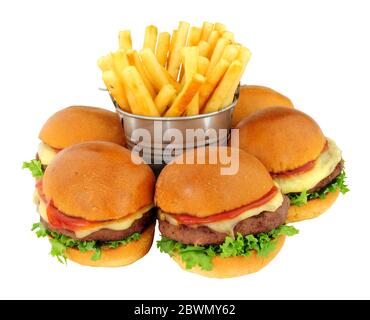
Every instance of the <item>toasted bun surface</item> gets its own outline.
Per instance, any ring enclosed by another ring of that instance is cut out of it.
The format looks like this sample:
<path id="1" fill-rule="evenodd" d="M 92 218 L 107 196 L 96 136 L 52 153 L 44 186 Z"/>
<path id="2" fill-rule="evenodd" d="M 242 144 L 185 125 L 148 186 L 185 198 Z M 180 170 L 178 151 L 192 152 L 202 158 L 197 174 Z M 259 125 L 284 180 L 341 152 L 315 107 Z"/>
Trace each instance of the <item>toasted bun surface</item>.
<path id="1" fill-rule="evenodd" d="M 310 219 L 317 217 L 329 209 L 337 199 L 339 194 L 339 190 L 328 193 L 325 199 L 316 198 L 318 199 L 309 200 L 306 205 L 300 207 L 293 205 L 289 206 L 288 215 L 286 223 L 288 223 L 300 221 Z"/>
<path id="2" fill-rule="evenodd" d="M 259 110 L 243 120 L 237 126 L 240 130 L 240 148 L 256 156 L 266 167 L 269 172 L 276 173 L 294 169 L 303 165 L 310 161 L 315 160 L 321 153 L 326 143 L 326 139 L 317 123 L 310 117 L 304 113 L 295 109 L 279 107 L 270 108 Z"/>
<path id="3" fill-rule="evenodd" d="M 154 231 L 154 224 L 143 231 L 139 240 L 135 241 L 132 241 L 125 245 L 119 247 L 115 249 L 103 249 L 102 254 L 100 259 L 96 261 L 90 260 L 94 252 L 82 252 L 77 249 L 71 248 L 66 249 L 66 257 L 70 260 L 82 265 L 96 267 L 118 267 L 128 265 L 138 260 L 147 254 L 151 247 L 153 241 Z"/>
<path id="4" fill-rule="evenodd" d="M 72 106 L 61 110 L 52 115 L 46 122 L 39 133 L 39 137 L 43 142 L 52 147 L 58 149 L 62 149 L 71 145 L 87 141 L 104 141 L 116 143 L 121 145 L 125 145 L 124 132 L 118 116 L 116 113 L 101 108 L 82 106 Z"/>
<path id="5" fill-rule="evenodd" d="M 67 215 L 93 221 L 111 220 L 121 218 L 137 211 L 141 208 L 153 203 L 155 179 L 153 172 L 148 165 L 144 164 L 137 165 L 132 162 L 130 151 L 116 144 L 108 142 L 86 142 L 66 148 L 58 154 L 47 168 L 43 180 L 43 191 L 48 199 L 52 200 L 54 205 L 61 211 Z"/>
<path id="6" fill-rule="evenodd" d="M 289 98 L 274 90 L 270 88 L 262 86 L 254 85 L 245 85 L 240 88 L 240 93 L 238 102 L 234 110 L 233 114 L 232 123 L 232 127 L 234 127 L 244 118 L 248 116 L 252 113 L 260 109 L 271 107 L 287 107 L 294 108 L 293 104 Z"/>
<path id="7" fill-rule="evenodd" d="M 278 242 L 274 251 L 270 253 L 267 257 L 258 256 L 254 250 L 249 256 L 244 257 L 240 256 L 223 258 L 219 256 L 214 257 L 212 260 L 213 267 L 211 271 L 202 270 L 200 267 L 195 267 L 191 269 L 186 269 L 185 265 L 182 260 L 180 256 L 174 256 L 173 258 L 184 270 L 199 274 L 203 276 L 214 278 L 225 278 L 238 277 L 244 275 L 250 274 L 258 271 L 270 263 L 280 251 L 285 241 L 285 236 L 280 236 L 277 241 Z"/>
<path id="8" fill-rule="evenodd" d="M 269 174 L 260 161 L 253 156 L 239 149 L 239 157 L 235 157 L 235 161 L 239 160 L 239 169 L 235 175 L 221 175 L 220 170 L 226 166 L 221 165 L 219 157 L 216 164 L 209 164 L 209 150 L 216 151 L 231 152 L 231 148 L 225 147 L 216 148 L 212 147 L 205 149 L 206 157 L 206 164 L 180 164 L 172 163 L 166 166 L 161 172 L 156 185 L 155 202 L 163 211 L 174 214 L 180 214 L 184 213 L 199 217 L 204 217 L 241 207 L 254 201 L 259 199 L 271 190 L 273 186 L 273 182 Z M 195 151 L 193 150 L 186 153 L 185 157 L 193 157 Z M 183 156 L 177 159 L 183 159 Z M 235 148 L 232 152 L 236 152 Z"/>

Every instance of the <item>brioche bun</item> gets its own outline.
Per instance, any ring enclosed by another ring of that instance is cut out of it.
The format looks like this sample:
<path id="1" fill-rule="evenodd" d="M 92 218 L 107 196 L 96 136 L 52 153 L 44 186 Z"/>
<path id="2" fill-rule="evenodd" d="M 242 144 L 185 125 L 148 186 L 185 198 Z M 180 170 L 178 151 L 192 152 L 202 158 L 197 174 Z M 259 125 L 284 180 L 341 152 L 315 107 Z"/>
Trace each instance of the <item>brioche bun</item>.
<path id="1" fill-rule="evenodd" d="M 272 179 L 262 163 L 253 156 L 241 150 L 239 150 L 239 169 L 235 175 L 221 175 L 220 171 L 223 166 L 218 156 L 217 164 L 209 164 L 210 150 L 216 151 L 231 152 L 232 148 L 226 147 L 211 147 L 205 149 L 206 160 L 205 164 L 186 164 L 179 164 L 175 162 L 186 157 L 194 157 L 195 150 L 189 151 L 165 167 L 160 174 L 156 185 L 155 200 L 156 205 L 163 211 L 173 214 L 181 214 L 185 213 L 197 217 L 207 217 L 222 212 L 238 208 L 259 199 L 270 191 L 274 185 Z M 234 149 L 234 152 L 239 149 Z"/>
<path id="2" fill-rule="evenodd" d="M 55 207 L 69 216 L 82 218 L 91 221 L 101 221 L 118 219 L 136 212 L 140 209 L 153 203 L 155 180 L 154 174 L 147 164 L 134 164 L 131 159 L 131 152 L 125 148 L 111 142 L 85 142 L 67 148 L 58 153 L 46 170 L 43 179 L 43 191 L 47 198 L 52 200 Z"/>
<path id="3" fill-rule="evenodd" d="M 240 87 L 239 99 L 233 113 L 232 123 L 232 127 L 234 127 L 244 118 L 248 116 L 252 113 L 260 109 L 271 107 L 285 107 L 294 108 L 293 104 L 289 98 L 274 90 L 270 88 L 264 86 L 252 85 L 245 85 Z"/>
<path id="4" fill-rule="evenodd" d="M 295 109 L 283 107 L 274 107 L 256 111 L 251 115 L 240 122 L 237 126 L 240 130 L 240 148 L 256 156 L 265 166 L 270 173 L 278 173 L 297 168 L 317 158 L 323 150 L 326 143 L 326 139 L 317 123 L 310 117 L 304 113 Z"/>
<path id="5" fill-rule="evenodd" d="M 115 249 L 108 248 L 106 249 L 102 249 L 101 258 L 96 261 L 91 260 L 91 256 L 95 253 L 90 251 L 86 252 L 82 252 L 77 249 L 73 248 L 67 248 L 65 255 L 70 260 L 82 265 L 96 267 L 116 267 L 125 266 L 130 264 L 138 260 L 147 254 L 150 249 L 152 245 L 154 234 L 155 224 L 153 224 L 150 226 L 141 233 L 140 239 L 136 241 L 132 241 L 125 245 L 122 245 Z"/>
<path id="6" fill-rule="evenodd" d="M 309 219 L 315 218 L 317 217 L 329 209 L 337 199 L 339 194 L 339 190 L 334 191 L 336 192 L 331 192 L 327 194 L 325 199 L 320 199 L 320 198 L 309 200 L 306 205 L 300 207 L 295 205 L 290 205 L 288 212 L 288 215 L 286 223 L 296 222 Z"/>
<path id="7" fill-rule="evenodd" d="M 223 258 L 219 256 L 212 257 L 212 261 L 213 267 L 210 271 L 203 270 L 198 266 L 191 269 L 186 269 L 186 267 L 180 256 L 176 255 L 172 257 L 180 266 L 182 268 L 186 271 L 202 275 L 203 276 L 213 278 L 226 278 L 237 277 L 257 272 L 270 263 L 274 259 L 281 249 L 285 241 L 285 236 L 280 236 L 277 240 L 277 244 L 275 250 L 269 253 L 268 257 L 258 256 L 255 250 L 250 255 L 245 257 L 241 256 Z"/>
<path id="8" fill-rule="evenodd" d="M 116 113 L 100 108 L 84 106 L 72 106 L 61 110 L 52 115 L 46 122 L 39 133 L 39 138 L 48 145 L 56 149 L 63 149 L 71 145 L 87 141 L 103 141 L 112 142 L 121 145 L 125 145 L 124 132 L 119 117 Z"/>

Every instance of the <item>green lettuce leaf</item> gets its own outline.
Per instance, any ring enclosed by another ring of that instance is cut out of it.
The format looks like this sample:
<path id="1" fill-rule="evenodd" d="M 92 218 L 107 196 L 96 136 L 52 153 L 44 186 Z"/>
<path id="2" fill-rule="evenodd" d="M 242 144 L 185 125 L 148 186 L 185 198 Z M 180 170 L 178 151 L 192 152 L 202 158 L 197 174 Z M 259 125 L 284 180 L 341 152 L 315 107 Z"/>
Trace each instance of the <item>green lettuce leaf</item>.
<path id="1" fill-rule="evenodd" d="M 51 245 L 51 249 L 50 254 L 58 259 L 58 261 L 62 263 L 66 263 L 66 259 L 65 252 L 67 248 L 75 248 L 82 252 L 94 251 L 91 260 L 96 261 L 101 258 L 102 250 L 104 248 L 110 248 L 114 249 L 127 244 L 132 241 L 136 241 L 140 239 L 141 235 L 137 232 L 126 238 L 121 240 L 113 241 L 86 241 L 76 240 L 64 235 L 60 234 L 56 232 L 47 230 L 42 223 L 34 223 L 31 230 L 36 232 L 37 237 L 49 237 L 49 241 Z"/>
<path id="2" fill-rule="evenodd" d="M 44 171 L 40 160 L 39 160 L 34 159 L 29 162 L 23 162 L 22 169 L 29 169 L 31 172 L 32 176 L 36 178 L 41 177 L 44 175 Z"/>
<path id="3" fill-rule="evenodd" d="M 193 245 L 189 245 L 181 243 L 163 236 L 162 235 L 161 240 L 157 241 L 157 246 L 162 253 L 166 253 L 172 256 L 176 255 L 180 256 L 186 267 L 188 270 L 198 265 L 201 269 L 209 271 L 212 270 L 212 258 L 217 255 L 222 257 L 243 256 L 249 256 L 253 250 L 256 251 L 258 256 L 268 256 L 276 248 L 277 238 L 281 235 L 293 236 L 299 232 L 297 229 L 292 226 L 282 225 L 270 232 L 244 236 L 242 234 L 238 233 L 235 238 L 228 236 L 225 239 L 224 243 L 219 245 L 209 245 L 203 246 Z"/>
<path id="4" fill-rule="evenodd" d="M 347 193 L 349 190 L 348 186 L 345 183 L 346 175 L 344 169 L 336 179 L 335 179 L 328 185 L 317 191 L 310 193 L 305 190 L 300 193 L 289 193 L 288 196 L 292 205 L 301 206 L 307 204 L 307 201 L 318 198 L 325 199 L 327 194 L 331 192 L 338 190 L 343 194 Z"/>

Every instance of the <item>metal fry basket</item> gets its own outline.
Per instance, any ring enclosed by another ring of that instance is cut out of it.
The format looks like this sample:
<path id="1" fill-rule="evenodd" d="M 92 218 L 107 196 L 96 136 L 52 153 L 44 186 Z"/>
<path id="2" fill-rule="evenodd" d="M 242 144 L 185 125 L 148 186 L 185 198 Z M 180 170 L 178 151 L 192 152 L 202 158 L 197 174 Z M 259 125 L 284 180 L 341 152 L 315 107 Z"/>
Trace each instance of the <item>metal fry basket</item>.
<path id="1" fill-rule="evenodd" d="M 127 112 L 121 109 L 112 97 L 111 97 L 124 129 L 126 141 L 128 148 L 137 152 L 152 168 L 157 173 L 172 159 L 188 149 L 207 146 L 218 145 L 223 146 L 227 145 L 229 136 L 231 131 L 231 124 L 232 114 L 239 97 L 239 87 L 234 96 L 233 102 L 228 106 L 218 111 L 211 113 L 192 116 L 176 117 L 154 117 L 138 115 Z"/>

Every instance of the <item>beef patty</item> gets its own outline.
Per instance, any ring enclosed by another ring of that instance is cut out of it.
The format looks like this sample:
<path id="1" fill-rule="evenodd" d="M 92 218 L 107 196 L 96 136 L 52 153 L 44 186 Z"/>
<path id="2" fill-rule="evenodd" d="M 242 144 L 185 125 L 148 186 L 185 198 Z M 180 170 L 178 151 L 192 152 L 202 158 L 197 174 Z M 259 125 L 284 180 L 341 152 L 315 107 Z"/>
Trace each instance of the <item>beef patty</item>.
<path id="1" fill-rule="evenodd" d="M 169 222 L 159 219 L 159 229 L 164 236 L 182 243 L 187 244 L 205 245 L 214 244 L 219 244 L 223 243 L 227 235 L 226 233 L 217 232 L 206 226 L 193 227 L 182 224 L 176 225 L 170 224 Z M 256 216 L 251 217 L 241 221 L 234 227 L 234 233 L 240 233 L 244 235 L 255 234 L 270 231 L 285 223 L 287 216 L 289 205 L 289 199 L 287 196 L 283 196 L 283 203 L 277 210 L 272 212 L 268 211 L 265 211 Z"/>
<path id="2" fill-rule="evenodd" d="M 337 176 L 339 176 L 342 171 L 344 167 L 344 162 L 342 159 L 337 165 L 331 174 L 326 177 L 319 182 L 312 188 L 307 191 L 310 193 L 311 193 L 319 190 L 331 183 Z"/>
<path id="3" fill-rule="evenodd" d="M 62 229 L 54 228 L 44 220 L 40 218 L 41 223 L 45 226 L 46 229 L 60 233 L 76 240 L 86 241 L 90 241 L 94 240 L 99 241 L 110 241 L 121 240 L 131 235 L 136 232 L 140 233 L 151 224 L 155 221 L 155 208 L 144 214 L 141 218 L 134 221 L 132 225 L 128 229 L 122 230 L 118 230 L 102 229 L 98 231 L 94 232 L 87 236 L 83 238 L 77 238 L 74 232 L 66 229 Z"/>

